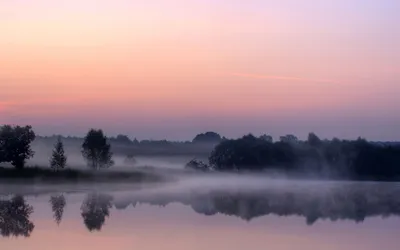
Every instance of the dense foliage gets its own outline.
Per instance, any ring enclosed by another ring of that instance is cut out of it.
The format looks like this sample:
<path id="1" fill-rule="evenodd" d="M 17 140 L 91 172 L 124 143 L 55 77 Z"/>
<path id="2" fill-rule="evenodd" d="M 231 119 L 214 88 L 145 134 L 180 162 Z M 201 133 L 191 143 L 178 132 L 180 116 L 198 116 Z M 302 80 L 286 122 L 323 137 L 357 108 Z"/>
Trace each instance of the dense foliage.
<path id="1" fill-rule="evenodd" d="M 390 145 L 380 145 L 369 142 L 363 139 L 349 141 L 336 139 L 330 140 L 321 140 L 315 134 L 311 133 L 306 141 L 300 141 L 292 135 L 281 137 L 281 141 L 277 142 L 272 142 L 263 138 L 259 138 L 252 135 L 248 135 L 236 140 L 226 140 L 217 145 L 209 158 L 210 164 L 215 170 L 261 170 L 270 169 L 291 170 L 331 176 L 359 178 L 374 179 L 388 179 L 395 178 L 400 176 L 400 146 Z"/>
<path id="2" fill-rule="evenodd" d="M 193 143 L 218 143 L 222 140 L 221 136 L 217 133 L 213 132 L 205 132 L 207 133 L 202 133 L 197 135 L 193 140 Z"/>
<path id="3" fill-rule="evenodd" d="M 30 145 L 35 138 L 35 134 L 33 131 L 31 126 L 24 126 L 26 127 L 5 125 L 0 127 L 0 162 L 8 162 L 18 169 L 24 168 L 27 159 L 33 157 L 34 153 L 32 150 Z"/>
<path id="4" fill-rule="evenodd" d="M 283 142 L 279 142 L 273 143 L 263 138 L 258 138 L 251 135 L 247 135 L 239 139 L 233 140 L 226 140 L 217 145 L 209 158 L 210 165 L 214 167 L 217 170 L 259 170 L 270 167 L 288 168 L 292 168 L 296 160 L 294 149 L 290 144 Z"/>
<path id="5" fill-rule="evenodd" d="M 84 158 L 85 158 L 87 162 L 89 167 L 93 169 L 108 168 L 114 164 L 112 157 L 112 153 L 110 150 L 111 147 L 107 140 L 107 138 L 104 134 L 102 130 L 91 129 L 86 136 L 82 145 L 82 154 Z"/>

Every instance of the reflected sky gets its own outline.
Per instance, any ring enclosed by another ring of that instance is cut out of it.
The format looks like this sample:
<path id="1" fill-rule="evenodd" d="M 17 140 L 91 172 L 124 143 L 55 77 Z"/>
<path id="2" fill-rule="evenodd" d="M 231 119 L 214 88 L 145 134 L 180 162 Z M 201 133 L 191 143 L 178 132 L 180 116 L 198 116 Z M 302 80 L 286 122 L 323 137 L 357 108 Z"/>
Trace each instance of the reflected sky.
<path id="1" fill-rule="evenodd" d="M 35 250 L 60 249 L 144 249 L 153 250 L 162 248 L 174 250 L 201 249 L 315 249 L 379 249 L 383 246 L 387 249 L 397 249 L 400 242 L 397 235 L 400 228 L 400 190 L 397 184 L 382 184 L 366 183 L 362 184 L 340 183 L 327 184 L 319 187 L 308 183 L 292 185 L 278 192 L 274 187 L 264 188 L 252 188 L 232 190 L 210 188 L 200 189 L 189 188 L 185 190 L 168 187 L 105 193 L 58 193 L 22 196 L 0 196 L 0 211 L 0 249 L 31 249 Z"/>

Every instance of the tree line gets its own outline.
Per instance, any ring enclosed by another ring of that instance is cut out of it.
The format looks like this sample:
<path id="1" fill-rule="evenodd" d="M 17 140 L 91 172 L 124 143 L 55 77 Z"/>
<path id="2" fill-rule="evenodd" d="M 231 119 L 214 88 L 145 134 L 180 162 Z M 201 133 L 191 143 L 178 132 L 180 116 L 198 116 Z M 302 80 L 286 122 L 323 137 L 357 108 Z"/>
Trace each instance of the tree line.
<path id="1" fill-rule="evenodd" d="M 200 144 L 216 144 L 220 142 L 226 138 L 215 132 L 210 131 L 203 133 L 197 134 L 192 140 L 182 141 L 172 141 L 164 139 L 165 140 L 147 140 L 149 139 L 141 140 L 136 139 L 138 138 L 131 139 L 126 135 L 122 134 L 118 134 L 117 136 L 108 138 L 109 142 L 113 145 L 113 144 L 117 145 L 136 146 L 160 146 L 177 145 Z M 66 141 L 71 141 L 80 142 L 83 138 L 72 136 L 53 135 L 51 136 L 37 136 L 38 140 L 50 141 L 54 141 L 60 138 Z"/>
<path id="2" fill-rule="evenodd" d="M 278 170 L 304 172 L 335 177 L 359 179 L 395 179 L 400 177 L 400 145 L 381 145 L 373 143 L 361 138 L 354 140 L 342 140 L 335 138 L 331 140 L 321 140 L 315 133 L 310 133 L 307 140 L 301 141 L 292 135 L 282 136 L 279 141 L 273 142 L 271 138 L 266 136 L 256 137 L 250 134 L 238 139 L 230 140 L 225 140 L 218 144 L 212 152 L 209 158 L 209 168 L 222 171 L 261 170 Z"/>
<path id="3" fill-rule="evenodd" d="M 238 139 L 228 139 L 213 132 L 209 132 L 195 136 L 194 143 L 207 143 L 214 142 L 215 146 L 208 158 L 208 164 L 194 160 L 187 164 L 187 168 L 199 170 L 232 171 L 249 171 L 280 170 L 286 172 L 297 172 L 317 174 L 323 176 L 343 178 L 387 180 L 400 178 L 400 144 L 376 144 L 361 138 L 354 140 L 342 140 L 335 138 L 331 140 L 323 140 L 313 133 L 309 134 L 307 140 L 302 141 L 293 135 L 281 136 L 278 141 L 273 141 L 272 136 L 264 135 L 257 137 L 251 134 L 242 137 Z M 30 125 L 25 127 L 5 125 L 0 128 L 0 162 L 9 162 L 17 169 L 24 168 L 27 160 L 33 157 L 34 153 L 30 146 L 36 136 Z M 81 152 L 89 168 L 97 170 L 111 167 L 114 163 L 111 150 L 110 139 L 105 136 L 102 130 L 91 129 L 82 140 Z M 55 170 L 66 168 L 67 161 L 62 140 L 60 137 L 55 145 L 49 165 Z M 126 142 L 130 139 L 119 135 L 119 140 Z"/>
<path id="4" fill-rule="evenodd" d="M 24 168 L 27 160 L 33 157 L 35 152 L 31 149 L 31 143 L 35 140 L 36 136 L 31 126 L 17 126 L 5 125 L 0 127 L 0 163 L 11 163 L 15 168 L 20 170 Z M 103 168 L 108 168 L 114 164 L 112 157 L 111 147 L 106 136 L 104 134 L 102 130 L 90 129 L 83 141 L 81 148 L 81 152 L 89 167 L 96 170 Z M 64 147 L 62 140 L 60 137 L 54 147 L 50 161 L 50 167 L 55 170 L 59 170 L 65 168 L 67 163 L 67 158 L 65 154 Z"/>
<path id="5" fill-rule="evenodd" d="M 116 136 L 111 136 L 107 138 L 112 148 L 113 153 L 116 155 L 128 156 L 129 155 L 149 157 L 156 156 L 175 156 L 190 157 L 195 156 L 203 158 L 208 156 L 215 146 L 224 139 L 222 136 L 214 132 L 206 132 L 194 136 L 192 140 L 183 141 L 159 140 L 151 140 L 145 139 L 141 140 L 129 138 L 127 135 L 120 134 Z M 77 137 L 58 135 L 53 135 L 51 136 L 37 136 L 33 144 L 33 147 L 38 146 L 45 146 L 47 149 L 49 145 L 54 145 L 60 138 L 63 142 L 66 150 L 70 149 L 74 151 L 83 143 L 84 137 Z"/>

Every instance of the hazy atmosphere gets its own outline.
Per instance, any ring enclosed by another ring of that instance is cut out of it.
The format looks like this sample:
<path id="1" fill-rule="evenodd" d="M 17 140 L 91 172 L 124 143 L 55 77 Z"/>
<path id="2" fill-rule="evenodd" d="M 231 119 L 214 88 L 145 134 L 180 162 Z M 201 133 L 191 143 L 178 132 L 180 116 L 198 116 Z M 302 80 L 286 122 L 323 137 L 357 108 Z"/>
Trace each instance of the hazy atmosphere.
<path id="1" fill-rule="evenodd" d="M 115 250 L 259 250 L 263 249 L 280 250 L 398 250 L 400 245 L 400 54 L 400 0 L 67 0 L 0 0 L 0 250 L 27 250 Z"/>
<path id="2" fill-rule="evenodd" d="M 39 0 L 32 2 L 14 0 L 0 2 L 0 123 L 31 124 L 40 135 L 62 134 L 82 136 L 92 126 L 102 127 L 109 136 L 121 133 L 140 138 L 184 140 L 190 139 L 198 132 L 215 130 L 229 137 L 238 137 L 249 132 L 257 134 L 268 133 L 274 136 L 291 133 L 301 136 L 313 131 L 325 138 L 356 138 L 360 136 L 373 140 L 399 140 L 400 119 L 398 112 L 400 89 L 400 36 L 399 21 L 400 2 L 396 0 L 338 0 L 334 1 L 294 0 L 274 1 L 270 0 L 226 1 L 197 0 L 107 1 L 61 1 Z"/>

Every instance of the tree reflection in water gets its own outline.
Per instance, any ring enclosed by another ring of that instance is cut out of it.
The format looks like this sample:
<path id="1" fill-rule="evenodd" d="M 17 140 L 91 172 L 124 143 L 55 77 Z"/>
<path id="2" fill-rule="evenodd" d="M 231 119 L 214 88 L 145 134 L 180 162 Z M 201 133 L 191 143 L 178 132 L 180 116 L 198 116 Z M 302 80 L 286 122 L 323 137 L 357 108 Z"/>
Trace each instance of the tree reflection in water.
<path id="1" fill-rule="evenodd" d="M 50 197 L 50 202 L 53 213 L 53 217 L 55 221 L 58 225 L 61 223 L 63 215 L 66 202 L 64 195 L 54 195 Z"/>
<path id="2" fill-rule="evenodd" d="M 180 203 L 190 207 L 197 213 L 207 216 L 213 216 L 219 214 L 223 214 L 240 218 L 244 220 L 250 221 L 262 216 L 270 215 L 281 216 L 299 216 L 304 217 L 308 225 L 312 225 L 319 220 L 351 220 L 358 223 L 363 222 L 366 218 L 374 216 L 388 217 L 393 216 L 400 216 L 400 185 L 394 184 L 360 184 L 350 185 L 341 183 L 333 187 L 311 186 L 305 185 L 301 187 L 259 189 L 249 190 L 213 190 L 169 192 L 163 189 L 139 190 L 130 192 L 128 196 L 121 197 L 117 192 L 114 197 L 108 194 L 94 193 L 88 194 L 81 205 L 81 215 L 85 226 L 90 232 L 101 231 L 107 218 L 111 215 L 110 210 L 113 206 L 118 209 L 134 208 L 141 204 L 153 205 L 165 207 L 172 203 Z M 0 234 L 5 237 L 14 236 L 22 236 L 29 237 L 34 228 L 34 224 L 28 219 L 33 212 L 33 207 L 27 204 L 23 196 L 16 196 L 12 198 L 0 200 Z M 49 203 L 52 209 L 54 220 L 59 224 L 63 216 L 66 200 L 63 195 L 51 196 Z"/>
<path id="3" fill-rule="evenodd" d="M 109 210 L 112 206 L 111 202 L 112 200 L 112 196 L 104 194 L 91 193 L 87 196 L 84 201 L 81 207 L 81 215 L 84 221 L 85 225 L 89 231 L 100 231 L 105 222 L 105 218 L 110 216 Z"/>
<path id="4" fill-rule="evenodd" d="M 341 187 L 329 188 L 323 191 L 316 189 L 309 189 L 305 190 L 293 188 L 287 189 L 240 191 L 215 190 L 203 192 L 190 192 L 185 195 L 159 192 L 153 192 L 150 194 L 142 194 L 138 192 L 130 197 L 121 200 L 115 199 L 116 209 L 126 209 L 131 203 L 134 208 L 138 204 L 146 204 L 155 205 L 163 207 L 171 203 L 180 203 L 189 206 L 197 213 L 209 216 L 220 214 L 238 217 L 244 220 L 249 221 L 259 217 L 268 215 L 285 216 L 301 216 L 305 218 L 308 225 L 312 225 L 319 220 L 328 220 L 332 221 L 343 220 L 351 220 L 357 222 L 363 222 L 367 217 L 378 216 L 386 217 L 393 216 L 400 216 L 400 186 L 394 184 L 386 186 L 382 184 L 372 185 L 355 185 L 344 185 Z"/>
<path id="5" fill-rule="evenodd" d="M 28 219 L 33 212 L 33 207 L 27 204 L 25 200 L 22 196 L 15 196 L 9 200 L 0 200 L 0 234 L 4 237 L 8 237 L 13 236 L 17 237 L 20 236 L 29 237 L 32 232 L 34 228 L 34 224 Z"/>

